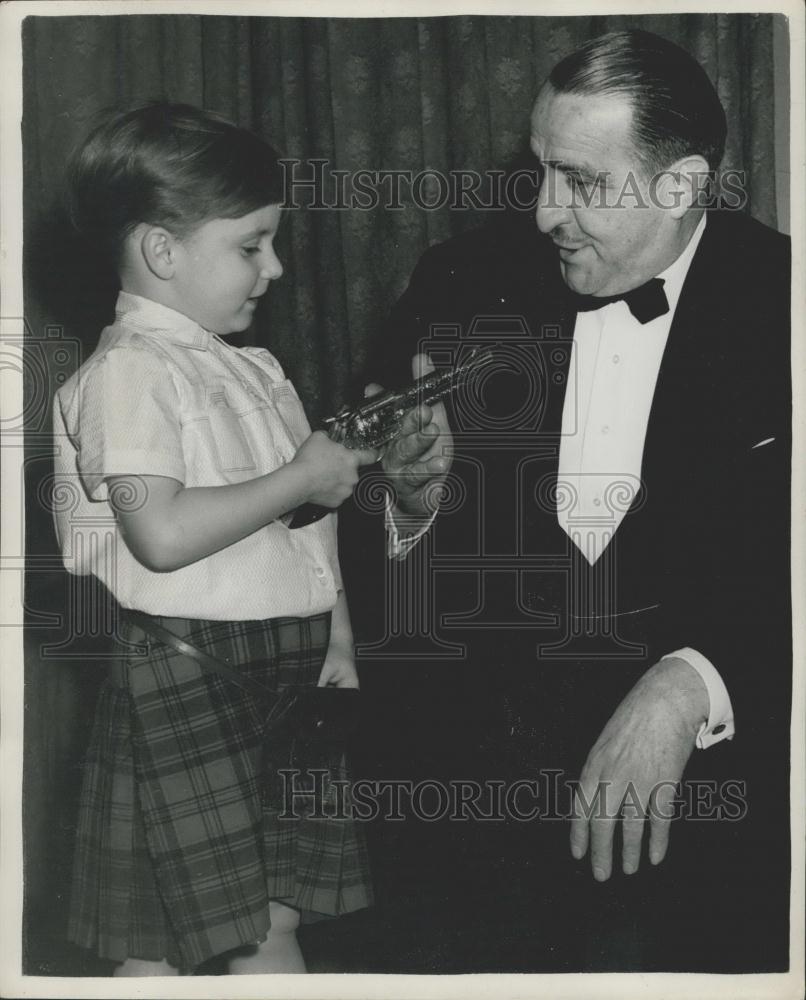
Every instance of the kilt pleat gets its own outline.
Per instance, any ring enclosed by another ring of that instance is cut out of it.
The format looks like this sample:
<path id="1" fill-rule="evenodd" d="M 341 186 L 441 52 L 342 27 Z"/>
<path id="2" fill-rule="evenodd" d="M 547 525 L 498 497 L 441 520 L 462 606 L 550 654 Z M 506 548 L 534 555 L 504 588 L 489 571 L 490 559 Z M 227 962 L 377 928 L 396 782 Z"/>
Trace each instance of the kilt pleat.
<path id="1" fill-rule="evenodd" d="M 266 708 L 225 678 L 203 674 L 198 664 L 153 640 L 144 655 L 142 631 L 128 624 L 122 639 L 130 644 L 117 683 L 105 682 L 100 692 L 85 770 L 77 834 L 69 930 L 70 939 L 118 962 L 128 957 L 167 961 L 185 971 L 234 948 L 263 941 L 270 927 L 268 901 L 276 898 L 302 911 L 303 919 L 348 912 L 372 904 L 364 832 L 347 816 L 313 816 L 303 806 L 285 812 L 278 782 L 266 769 L 324 763 L 330 779 L 349 780 L 344 754 L 335 750 L 315 759 L 294 754 L 294 748 L 276 746 L 265 759 L 261 728 Z M 261 622 L 161 621 L 199 647 L 271 688 L 317 681 L 329 641 L 329 614 L 306 619 L 277 619 Z"/>

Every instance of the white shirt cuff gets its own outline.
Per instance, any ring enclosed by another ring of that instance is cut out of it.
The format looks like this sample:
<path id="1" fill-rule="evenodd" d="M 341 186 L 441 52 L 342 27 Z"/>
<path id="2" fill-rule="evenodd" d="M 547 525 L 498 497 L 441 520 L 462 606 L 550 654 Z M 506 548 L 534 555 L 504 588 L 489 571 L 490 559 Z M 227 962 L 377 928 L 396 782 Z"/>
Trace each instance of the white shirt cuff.
<path id="1" fill-rule="evenodd" d="M 404 560 L 412 549 L 430 528 L 437 514 L 436 509 L 424 524 L 421 518 L 411 518 L 412 530 L 408 533 L 401 535 L 401 529 L 406 529 L 406 516 L 398 511 L 398 522 L 393 514 L 394 506 L 391 494 L 387 492 L 385 510 L 385 522 L 387 534 L 387 555 L 389 559 Z"/>
<path id="2" fill-rule="evenodd" d="M 684 647 L 662 657 L 661 659 L 678 658 L 685 660 L 699 675 L 705 684 L 709 697 L 709 717 L 701 726 L 696 737 L 696 746 L 701 750 L 725 739 L 732 739 L 735 732 L 733 709 L 727 689 L 719 673 L 710 661 L 696 650 L 689 647 Z"/>

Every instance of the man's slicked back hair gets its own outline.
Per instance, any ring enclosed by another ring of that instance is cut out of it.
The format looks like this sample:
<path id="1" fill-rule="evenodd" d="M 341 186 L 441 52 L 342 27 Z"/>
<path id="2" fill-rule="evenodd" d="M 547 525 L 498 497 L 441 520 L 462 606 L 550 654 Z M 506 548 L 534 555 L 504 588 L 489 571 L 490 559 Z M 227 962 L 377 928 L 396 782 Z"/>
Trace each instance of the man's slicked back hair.
<path id="1" fill-rule="evenodd" d="M 714 87 L 701 65 L 686 51 L 664 38 L 642 30 L 627 30 L 610 33 L 594 38 L 556 65 L 548 77 L 548 82 L 557 93 L 598 96 L 620 95 L 628 98 L 633 108 L 633 144 L 644 170 L 650 174 L 663 170 L 682 157 L 694 154 L 703 155 L 712 171 L 717 169 L 723 157 L 727 127 L 724 110 Z"/>

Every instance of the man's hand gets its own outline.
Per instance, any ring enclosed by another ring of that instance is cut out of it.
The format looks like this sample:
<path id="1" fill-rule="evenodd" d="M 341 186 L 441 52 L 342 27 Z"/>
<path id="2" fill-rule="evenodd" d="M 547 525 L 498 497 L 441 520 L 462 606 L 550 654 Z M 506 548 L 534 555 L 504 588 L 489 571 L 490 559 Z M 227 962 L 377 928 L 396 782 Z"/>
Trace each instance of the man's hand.
<path id="1" fill-rule="evenodd" d="M 709 704 L 707 689 L 695 670 L 683 659 L 671 658 L 657 663 L 632 688 L 611 717 L 588 756 L 580 777 L 571 829 L 571 852 L 576 859 L 582 858 L 590 845 L 593 874 L 598 881 L 606 881 L 611 875 L 613 838 L 620 811 L 623 816 L 622 837 L 622 869 L 627 874 L 635 873 L 639 865 L 646 812 L 650 814 L 649 858 L 652 864 L 663 861 L 668 846 L 673 800 L 685 766 L 694 747 L 699 725 L 708 718 Z"/>
<path id="2" fill-rule="evenodd" d="M 399 436 L 389 445 L 382 459 L 382 466 L 395 490 L 398 508 L 404 515 L 426 519 L 434 513 L 439 483 L 450 469 L 452 438 L 444 405 L 439 403 L 431 407 L 423 405 L 410 410 L 404 419 Z M 433 371 L 433 366 L 424 354 L 413 357 L 412 368 L 413 377 L 417 379 Z M 370 385 L 364 390 L 367 396 L 374 395 L 381 387 Z"/>

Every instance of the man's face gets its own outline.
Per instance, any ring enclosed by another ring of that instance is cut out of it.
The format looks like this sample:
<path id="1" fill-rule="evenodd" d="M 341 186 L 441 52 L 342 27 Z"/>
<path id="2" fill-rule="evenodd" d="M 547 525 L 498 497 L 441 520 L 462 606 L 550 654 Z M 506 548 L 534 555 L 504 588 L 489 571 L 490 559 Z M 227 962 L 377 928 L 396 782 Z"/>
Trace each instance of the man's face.
<path id="1" fill-rule="evenodd" d="M 548 84 L 540 92 L 531 119 L 531 146 L 536 156 L 544 163 L 545 174 L 540 191 L 536 216 L 539 230 L 550 235 L 559 249 L 562 278 L 578 293 L 605 296 L 624 292 L 641 285 L 670 265 L 679 253 L 677 228 L 669 213 L 651 199 L 649 181 L 639 161 L 631 139 L 632 109 L 629 100 L 621 95 L 595 96 L 556 93 Z"/>

